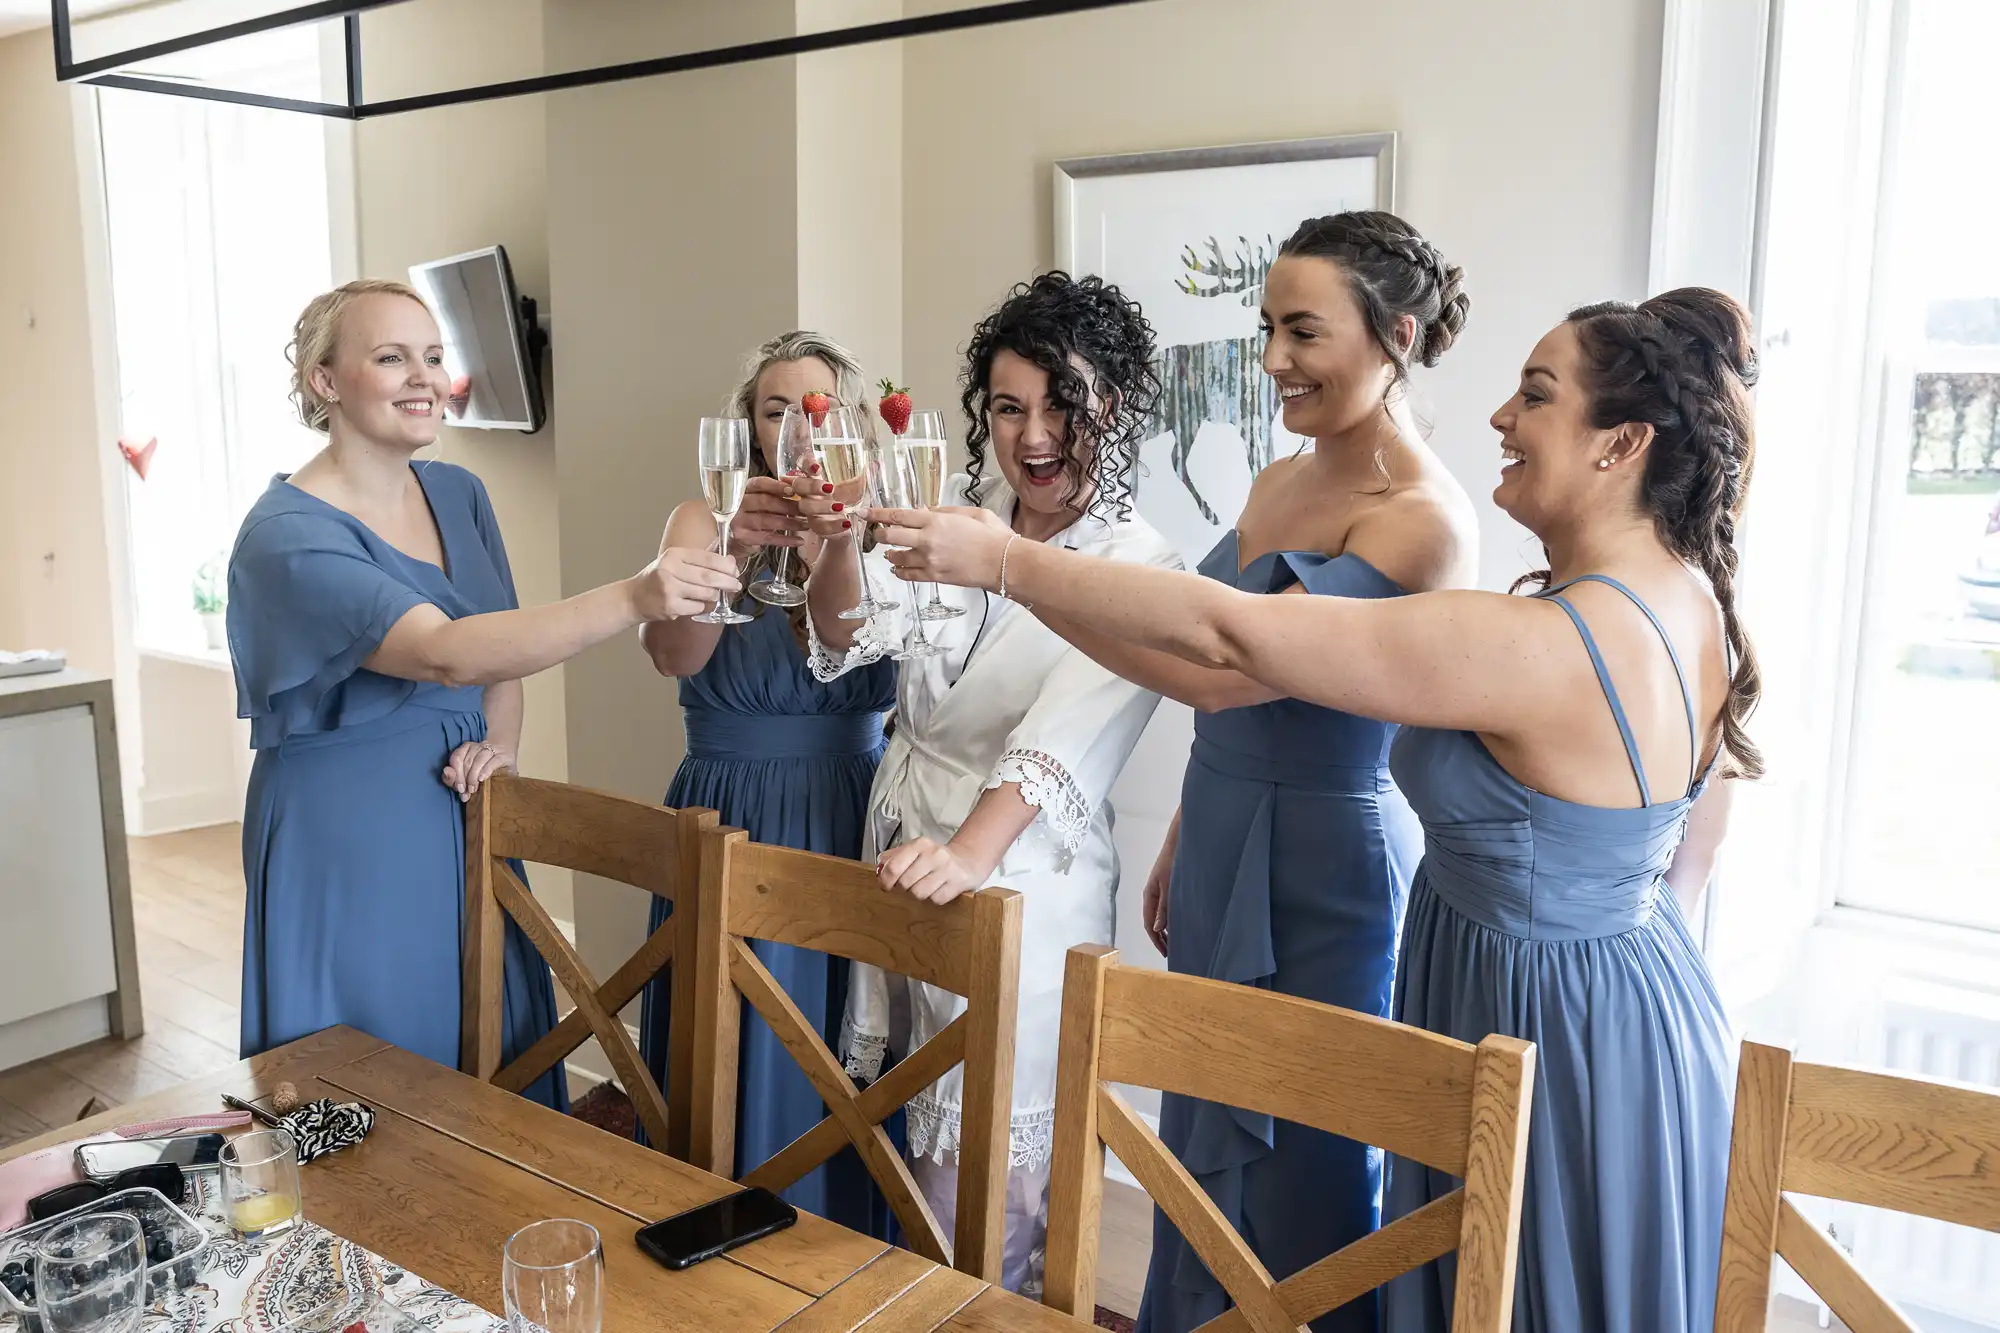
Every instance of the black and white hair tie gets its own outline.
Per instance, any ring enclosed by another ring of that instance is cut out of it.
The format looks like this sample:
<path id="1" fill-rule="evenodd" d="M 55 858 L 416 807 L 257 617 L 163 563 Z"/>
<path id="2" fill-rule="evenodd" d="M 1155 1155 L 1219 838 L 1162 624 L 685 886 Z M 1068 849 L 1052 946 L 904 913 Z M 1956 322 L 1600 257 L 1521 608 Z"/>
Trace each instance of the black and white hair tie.
<path id="1" fill-rule="evenodd" d="M 284 1127 L 291 1132 L 296 1142 L 298 1165 L 305 1165 L 329 1154 L 360 1143 L 372 1129 L 376 1113 L 371 1108 L 358 1103 L 336 1103 L 327 1097 L 301 1105 L 281 1118 Z"/>

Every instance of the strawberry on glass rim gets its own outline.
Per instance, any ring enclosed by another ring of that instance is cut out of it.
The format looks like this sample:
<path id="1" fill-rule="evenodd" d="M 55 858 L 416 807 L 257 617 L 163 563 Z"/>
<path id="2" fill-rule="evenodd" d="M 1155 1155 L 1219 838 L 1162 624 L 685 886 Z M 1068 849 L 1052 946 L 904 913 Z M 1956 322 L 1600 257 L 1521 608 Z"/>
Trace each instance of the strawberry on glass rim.
<path id="1" fill-rule="evenodd" d="M 833 398 L 822 390 L 812 390 L 801 396 L 800 407 L 809 417 L 814 427 L 824 427 L 826 416 L 833 406 Z"/>
<path id="2" fill-rule="evenodd" d="M 907 389 L 895 387 L 888 378 L 880 382 L 884 394 L 878 404 L 879 413 L 893 435 L 900 437 L 907 432 L 913 413 L 913 403 Z"/>

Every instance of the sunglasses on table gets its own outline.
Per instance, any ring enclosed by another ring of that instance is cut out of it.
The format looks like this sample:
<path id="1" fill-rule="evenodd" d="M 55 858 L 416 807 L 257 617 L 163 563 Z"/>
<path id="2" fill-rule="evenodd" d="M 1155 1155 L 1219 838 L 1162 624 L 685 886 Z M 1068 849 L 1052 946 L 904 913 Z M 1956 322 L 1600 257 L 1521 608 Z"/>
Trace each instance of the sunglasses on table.
<path id="1" fill-rule="evenodd" d="M 184 1200 L 186 1184 L 184 1172 L 178 1164 L 169 1162 L 143 1165 L 125 1169 L 106 1181 L 84 1180 L 56 1187 L 30 1199 L 27 1205 L 29 1221 L 37 1222 L 98 1201 L 112 1194 L 135 1188 L 153 1188 L 177 1205 Z"/>

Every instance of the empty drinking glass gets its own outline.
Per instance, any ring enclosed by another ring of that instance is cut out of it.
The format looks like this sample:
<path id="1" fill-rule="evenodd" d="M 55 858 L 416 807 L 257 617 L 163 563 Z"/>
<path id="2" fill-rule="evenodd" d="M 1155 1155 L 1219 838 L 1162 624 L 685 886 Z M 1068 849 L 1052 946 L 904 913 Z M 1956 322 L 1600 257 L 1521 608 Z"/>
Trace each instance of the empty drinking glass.
<path id="1" fill-rule="evenodd" d="M 516 1232 L 506 1243 L 503 1259 L 503 1295 L 506 1315 L 511 1333 L 600 1333 L 603 1313 L 603 1252 L 599 1232 L 587 1223 L 567 1218 L 538 1221 Z"/>
<path id="2" fill-rule="evenodd" d="M 145 1235 L 138 1218 L 125 1212 L 84 1215 L 54 1228 L 42 1238 L 35 1252 L 36 1302 L 44 1333 L 127 1333 L 138 1328 L 145 1310 L 146 1260 Z"/>

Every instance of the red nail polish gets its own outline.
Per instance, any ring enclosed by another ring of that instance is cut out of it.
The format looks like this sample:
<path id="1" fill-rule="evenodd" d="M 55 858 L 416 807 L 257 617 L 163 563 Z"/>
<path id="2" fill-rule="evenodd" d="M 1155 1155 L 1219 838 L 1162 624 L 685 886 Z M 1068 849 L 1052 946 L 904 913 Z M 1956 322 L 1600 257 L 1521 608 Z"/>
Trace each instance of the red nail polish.
<path id="1" fill-rule="evenodd" d="M 832 507 L 834 512 L 838 513 L 844 511 L 844 505 L 840 502 L 834 502 Z"/>
<path id="2" fill-rule="evenodd" d="M 851 529 L 852 525 L 851 521 L 843 521 L 843 530 Z"/>
<path id="3" fill-rule="evenodd" d="M 829 483 L 822 483 L 822 493 L 829 494 L 834 491 L 834 486 Z"/>

